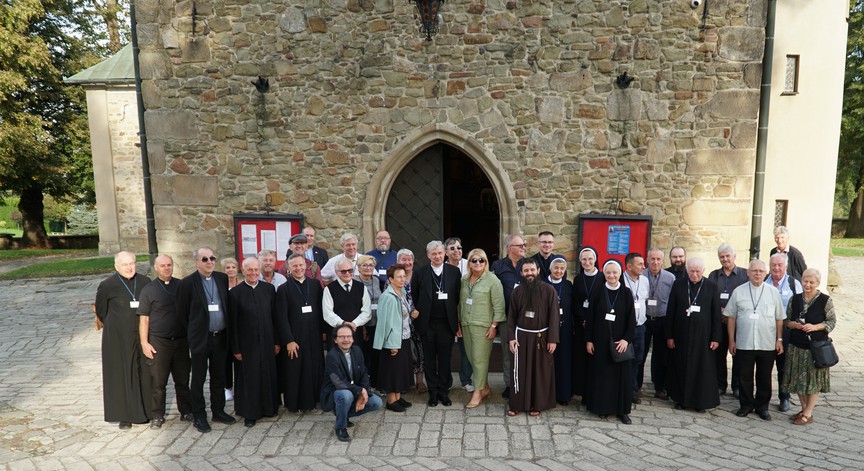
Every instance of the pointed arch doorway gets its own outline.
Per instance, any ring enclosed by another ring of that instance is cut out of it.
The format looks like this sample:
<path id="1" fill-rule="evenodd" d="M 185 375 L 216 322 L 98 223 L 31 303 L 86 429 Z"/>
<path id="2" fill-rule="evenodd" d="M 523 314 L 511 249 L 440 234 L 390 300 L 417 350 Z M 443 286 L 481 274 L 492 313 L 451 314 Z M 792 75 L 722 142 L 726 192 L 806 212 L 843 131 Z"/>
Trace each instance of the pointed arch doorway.
<path id="1" fill-rule="evenodd" d="M 501 210 L 495 190 L 486 172 L 469 156 L 462 150 L 443 142 L 439 142 L 421 151 L 400 171 L 391 188 L 386 202 L 385 224 L 392 237 L 394 247 L 411 249 L 415 253 L 417 266 L 427 263 L 425 247 L 430 240 L 443 240 L 454 235 L 462 240 L 464 257 L 473 248 L 483 248 L 492 259 L 496 258 L 500 239 Z"/>

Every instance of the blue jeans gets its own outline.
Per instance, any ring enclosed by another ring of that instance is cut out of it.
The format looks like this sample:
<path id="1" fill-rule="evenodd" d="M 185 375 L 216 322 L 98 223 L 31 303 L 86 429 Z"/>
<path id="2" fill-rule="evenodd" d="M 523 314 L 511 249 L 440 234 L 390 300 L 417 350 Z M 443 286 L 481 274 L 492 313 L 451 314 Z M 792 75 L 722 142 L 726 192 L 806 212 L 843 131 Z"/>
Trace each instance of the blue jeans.
<path id="1" fill-rule="evenodd" d="M 336 418 L 336 429 L 343 429 L 347 428 L 347 424 L 348 418 L 361 415 L 381 409 L 383 407 L 383 403 L 380 397 L 374 394 L 369 395 L 368 401 L 364 408 L 359 412 L 355 410 L 355 398 L 353 394 L 350 390 L 345 389 L 335 391 L 333 397 L 335 406 L 334 411 Z"/>
<path id="2" fill-rule="evenodd" d="M 646 328 L 644 324 L 636 326 L 633 344 L 635 357 L 632 361 L 632 383 L 634 395 L 638 388 L 638 373 L 643 367 L 644 361 L 643 357 L 645 342 L 645 336 Z"/>
<path id="3" fill-rule="evenodd" d="M 458 338 L 458 342 L 460 353 L 460 365 L 459 374 L 460 382 L 463 387 L 469 384 L 472 384 L 472 375 L 473 371 L 465 350 L 464 342 L 464 338 Z"/>

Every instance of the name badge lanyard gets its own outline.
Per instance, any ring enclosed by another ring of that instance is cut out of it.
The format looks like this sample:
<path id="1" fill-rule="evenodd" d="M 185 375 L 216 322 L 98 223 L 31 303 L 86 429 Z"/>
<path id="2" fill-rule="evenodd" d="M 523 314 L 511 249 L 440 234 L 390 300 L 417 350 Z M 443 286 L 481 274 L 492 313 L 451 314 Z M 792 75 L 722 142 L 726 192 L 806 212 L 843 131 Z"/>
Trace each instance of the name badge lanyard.
<path id="1" fill-rule="evenodd" d="M 121 283 L 124 287 L 131 297 L 133 302 L 137 301 L 134 291 L 137 291 L 137 277 L 133 277 L 133 288 L 134 289 L 130 290 L 126 282 L 123 278 L 118 272 L 117 274 L 118 277 L 121 281 Z"/>
<path id="2" fill-rule="evenodd" d="M 171 296 L 176 296 L 176 289 L 172 292 L 166 288 L 166 285 L 170 286 L 171 282 L 172 284 L 173 279 L 166 283 L 161 282 L 157 284 L 164 290 L 162 291 L 164 291 Z"/>
<path id="3" fill-rule="evenodd" d="M 406 316 L 410 315 L 411 310 L 410 300 L 406 299 L 407 297 L 408 296 L 404 297 L 400 296 L 394 292 L 392 294 L 399 299 L 401 305 L 404 313 L 403 318 L 403 320 Z"/>
<path id="4" fill-rule="evenodd" d="M 595 272 L 595 275 L 590 277 L 593 279 L 589 288 L 587 281 L 586 280 L 587 276 L 583 274 L 583 284 L 585 288 L 586 294 L 586 301 L 590 300 L 592 291 L 598 276 Z"/>
<path id="5" fill-rule="evenodd" d="M 694 297 L 691 292 L 691 283 L 687 282 L 688 296 L 689 303 L 691 307 L 688 311 L 688 317 L 690 312 L 693 312 L 692 307 L 697 304 L 699 294 L 701 293 L 701 289 L 704 285 L 700 279 L 699 287 Z"/>
<path id="6" fill-rule="evenodd" d="M 639 300 L 639 288 L 641 284 L 641 277 L 637 279 L 636 287 L 632 291 L 634 298 L 634 299 L 637 303 Z M 632 280 L 629 280 L 629 276 L 628 278 L 626 274 L 625 276 L 626 284 L 627 284 L 629 289 L 632 282 Z"/>
<path id="7" fill-rule="evenodd" d="M 618 296 L 619 296 L 621 291 L 620 289 L 616 290 L 614 290 L 616 294 L 614 300 L 611 299 L 609 295 L 609 289 L 606 290 L 606 295 L 607 303 L 609 307 L 609 314 L 614 314 L 615 312 L 614 306 L 617 302 Z"/>
<path id="8" fill-rule="evenodd" d="M 563 280 L 557 284 L 551 283 L 556 292 L 558 300 L 559 308 L 559 326 L 563 327 L 564 321 L 563 316 L 564 312 L 563 311 L 563 307 L 561 307 L 561 299 L 563 288 Z M 551 274 L 550 276 L 550 282 L 551 280 Z"/>
<path id="9" fill-rule="evenodd" d="M 760 286 L 760 293 L 758 299 L 756 299 L 754 303 L 753 295 L 752 284 L 753 283 L 749 284 L 749 293 L 750 291 L 751 302 L 753 306 L 753 311 L 754 315 L 757 314 L 757 308 L 761 299 L 761 298 L 764 293 L 764 286 Z"/>
<path id="10" fill-rule="evenodd" d="M 442 272 L 440 278 L 440 284 L 439 282 L 436 278 L 433 271 L 433 282 L 435 283 L 437 290 L 438 293 L 443 293 L 444 291 L 443 287 L 444 287 L 444 279 L 445 274 L 442 265 Z"/>
<path id="11" fill-rule="evenodd" d="M 295 279 L 293 284 L 298 292 L 303 298 L 305 306 L 309 306 L 308 297 L 308 283 L 305 287 L 305 293 L 300 287 L 301 285 L 302 284 Z"/>
<path id="12" fill-rule="evenodd" d="M 481 277 L 478 277 L 478 279 L 472 283 L 469 278 L 468 287 L 468 300 L 472 300 L 472 302 L 470 303 L 469 303 L 466 300 L 466 304 L 471 304 L 473 304 L 473 296 L 473 290 L 475 286 L 480 280 Z"/>
<path id="13" fill-rule="evenodd" d="M 203 285 L 204 287 L 205 293 L 207 297 L 208 303 L 212 305 L 216 305 L 214 293 L 213 292 L 210 288 L 210 281 L 212 281 L 212 277 L 209 281 L 205 278 Z"/>

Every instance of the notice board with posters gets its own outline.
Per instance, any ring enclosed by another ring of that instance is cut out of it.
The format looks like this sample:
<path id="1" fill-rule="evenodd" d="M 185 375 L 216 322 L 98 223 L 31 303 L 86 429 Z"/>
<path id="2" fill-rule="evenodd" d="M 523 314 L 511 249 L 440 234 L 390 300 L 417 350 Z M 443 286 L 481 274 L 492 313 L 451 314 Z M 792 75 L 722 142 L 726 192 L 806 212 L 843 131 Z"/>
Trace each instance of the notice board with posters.
<path id="1" fill-rule="evenodd" d="M 598 255 L 598 266 L 602 267 L 603 263 L 610 259 L 616 259 L 623 265 L 627 253 L 638 252 L 644 257 L 651 244 L 652 217 L 640 215 L 609 215 L 581 214 L 579 218 L 578 236 L 577 243 L 580 251 L 582 247 L 589 246 L 595 249 Z"/>
<path id="2" fill-rule="evenodd" d="M 290 238 L 294 235 L 301 233 L 303 226 L 303 216 L 299 214 L 277 213 L 258 214 L 254 213 L 236 213 L 234 217 L 235 255 L 242 267 L 242 262 L 245 258 L 256 257 L 259 251 L 267 249 L 274 250 L 277 256 L 276 268 L 278 269 L 285 261 L 287 252 L 290 248 L 289 244 Z"/>

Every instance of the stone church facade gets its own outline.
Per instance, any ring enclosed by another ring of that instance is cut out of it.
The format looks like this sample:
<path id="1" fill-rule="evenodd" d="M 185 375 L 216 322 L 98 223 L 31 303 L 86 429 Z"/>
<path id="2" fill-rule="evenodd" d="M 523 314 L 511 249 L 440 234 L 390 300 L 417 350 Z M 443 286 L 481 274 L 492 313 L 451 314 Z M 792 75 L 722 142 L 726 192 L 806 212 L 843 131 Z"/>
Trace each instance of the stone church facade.
<path id="1" fill-rule="evenodd" d="M 414 3 L 400 0 L 308 0 L 304 1 L 188 0 L 175 2 L 141 0 L 137 12 L 146 125 L 159 249 L 189 265 L 192 248 L 209 244 L 222 256 L 234 253 L 233 213 L 265 210 L 302 214 L 333 252 L 343 231 L 357 232 L 366 251 L 372 248 L 374 230 L 387 226 L 426 227 L 439 237 L 484 230 L 495 232 L 484 248 L 493 253 L 508 232 L 533 236 L 545 229 L 560 235 L 556 250 L 573 259 L 579 213 L 647 214 L 653 217 L 653 245 L 665 248 L 680 244 L 716 263 L 716 247 L 725 240 L 736 246 L 742 264 L 749 245 L 767 0 L 711 0 L 708 18 L 684 0 L 450 0 L 442 7 L 440 32 L 429 42 L 419 33 Z M 782 222 L 793 230 L 792 242 L 825 271 L 842 92 L 846 2 L 832 0 L 829 7 L 780 5 L 771 108 L 778 106 L 789 75 L 786 39 L 808 55 L 813 45 L 798 37 L 835 30 L 819 60 L 831 59 L 827 67 L 807 73 L 803 58 L 799 80 L 815 73 L 827 95 L 803 109 L 805 91 L 789 113 L 771 115 L 771 126 L 791 122 L 824 115 L 814 144 L 821 155 L 818 186 L 805 185 L 786 196 L 770 193 L 799 174 L 808 182 L 807 155 L 797 156 L 795 139 L 771 133 L 768 157 L 793 163 L 781 177 L 768 174 L 761 251 L 767 256 L 778 201 L 786 201 Z M 396 206 L 432 215 L 423 222 L 397 212 Z M 473 214 L 491 214 L 486 224 L 467 225 Z M 399 183 L 414 164 L 415 183 Z M 416 205 L 429 192 L 441 202 Z M 270 86 L 262 93 L 254 85 L 261 76 Z M 403 244 L 418 252 L 422 245 Z M 793 27 L 803 21 L 810 29 Z"/>

